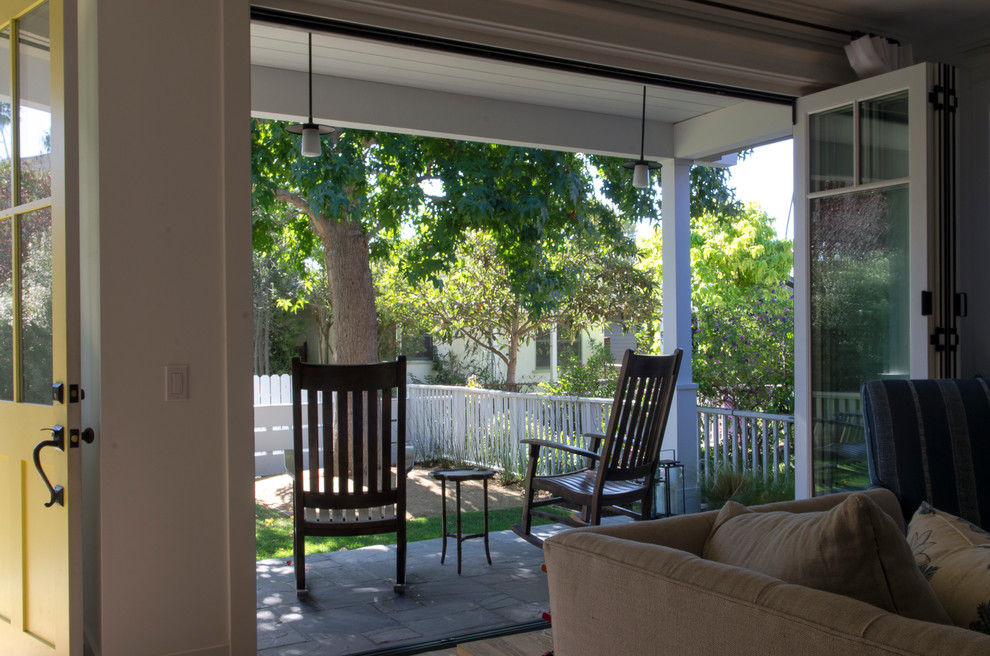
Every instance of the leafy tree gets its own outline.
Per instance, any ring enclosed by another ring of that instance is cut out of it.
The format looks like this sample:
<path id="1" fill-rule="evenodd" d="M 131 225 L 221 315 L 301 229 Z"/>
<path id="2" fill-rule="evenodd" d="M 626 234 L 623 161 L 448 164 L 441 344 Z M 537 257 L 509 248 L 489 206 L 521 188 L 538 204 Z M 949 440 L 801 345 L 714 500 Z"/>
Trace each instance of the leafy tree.
<path id="1" fill-rule="evenodd" d="M 408 325 L 418 320 L 420 329 L 428 329 L 442 339 L 460 338 L 499 359 L 505 367 L 505 386 L 515 386 L 518 354 L 521 345 L 556 326 L 574 331 L 612 321 L 635 321 L 649 316 L 652 282 L 649 277 L 635 268 L 633 258 L 585 238 L 553 242 L 543 249 L 543 260 L 530 266 L 546 270 L 544 280 L 555 283 L 553 305 L 539 313 L 526 307 L 523 293 L 513 290 L 513 279 L 518 276 L 507 267 L 500 255 L 497 239 L 490 232 L 468 231 L 452 253 L 456 260 L 450 270 L 439 276 L 436 285 L 426 281 L 407 283 L 403 275 L 404 253 L 381 271 L 379 289 L 379 306 Z M 407 249 L 416 250 L 416 243 L 409 243 Z"/>
<path id="2" fill-rule="evenodd" d="M 691 253 L 692 275 L 694 374 L 703 403 L 774 412 L 790 411 L 793 401 L 793 296 L 788 285 L 792 263 L 792 242 L 777 239 L 770 218 L 755 205 L 742 206 L 730 202 L 717 213 L 706 211 L 692 217 Z M 643 266 L 661 276 L 662 235 L 657 233 L 644 242 Z M 659 347 L 660 322 L 654 319 L 644 332 Z"/>
<path id="3" fill-rule="evenodd" d="M 560 252 L 571 240 L 592 238 L 603 244 L 624 242 L 622 210 L 654 215 L 659 198 L 655 188 L 631 197 L 626 191 L 613 198 L 617 211 L 597 198 L 591 181 L 595 160 L 579 154 L 349 129 L 342 132 L 336 146 L 315 159 L 298 155 L 298 138 L 286 133 L 281 123 L 253 120 L 253 181 L 256 245 L 266 232 L 287 225 L 297 232 L 303 257 L 316 257 L 322 249 L 334 315 L 334 349 L 337 362 L 357 362 L 377 360 L 378 330 L 370 261 L 386 255 L 404 227 L 412 226 L 418 239 L 404 254 L 403 274 L 413 282 L 438 281 L 456 262 L 456 248 L 468 229 L 488 232 L 495 246 L 493 257 L 507 274 L 504 282 L 525 311 L 535 317 L 554 312 L 571 284 L 567 268 L 555 267 L 546 253 Z M 629 187 L 617 185 L 615 166 L 604 169 L 606 196 Z M 281 211 L 288 204 L 297 214 Z"/>
<path id="4" fill-rule="evenodd" d="M 254 374 L 262 375 L 289 373 L 291 358 L 296 354 L 298 338 L 304 329 L 301 315 L 279 302 L 296 293 L 301 283 L 298 277 L 292 275 L 279 265 L 276 257 L 255 250 L 253 260 L 253 307 Z"/>
<path id="5" fill-rule="evenodd" d="M 540 391 L 553 395 L 604 398 L 613 398 L 617 383 L 619 371 L 611 351 L 602 343 L 593 341 L 590 348 L 590 353 L 583 365 L 577 358 L 570 357 L 560 368 L 557 382 L 544 381 L 539 384 Z"/>

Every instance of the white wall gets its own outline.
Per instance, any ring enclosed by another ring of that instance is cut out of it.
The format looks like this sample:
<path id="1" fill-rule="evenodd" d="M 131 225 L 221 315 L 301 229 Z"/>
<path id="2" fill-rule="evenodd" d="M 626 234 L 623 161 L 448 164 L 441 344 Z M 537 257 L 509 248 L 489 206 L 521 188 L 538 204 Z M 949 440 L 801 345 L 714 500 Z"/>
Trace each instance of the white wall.
<path id="1" fill-rule="evenodd" d="M 97 51 L 84 51 L 86 75 L 81 93 L 84 159 L 87 163 L 83 202 L 92 277 L 88 301 L 99 305 L 87 318 L 85 348 L 100 392 L 86 400 L 98 437 L 87 467 L 90 488 L 98 486 L 98 512 L 89 512 L 87 532 L 99 535 L 87 541 L 86 566 L 100 590 L 87 592 L 101 607 L 85 619 L 94 650 L 107 656 L 249 654 L 255 651 L 252 484 L 249 115 L 248 3 L 241 0 L 176 0 L 166 3 L 143 0 L 80 0 L 80 21 L 89 33 L 82 39 Z M 164 372 L 167 364 L 189 365 L 189 400 L 165 403 Z"/>

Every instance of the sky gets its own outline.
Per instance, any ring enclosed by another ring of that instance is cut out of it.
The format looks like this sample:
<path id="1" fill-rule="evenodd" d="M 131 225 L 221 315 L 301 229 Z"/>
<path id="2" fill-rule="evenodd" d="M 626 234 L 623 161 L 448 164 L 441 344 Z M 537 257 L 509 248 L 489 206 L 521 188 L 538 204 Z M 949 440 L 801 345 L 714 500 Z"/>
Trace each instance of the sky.
<path id="1" fill-rule="evenodd" d="M 744 202 L 755 202 L 774 220 L 779 238 L 794 239 L 793 218 L 791 204 L 793 192 L 793 153 L 792 140 L 787 140 L 754 149 L 752 154 L 731 168 L 731 177 L 730 186 L 735 187 L 737 198 Z"/>

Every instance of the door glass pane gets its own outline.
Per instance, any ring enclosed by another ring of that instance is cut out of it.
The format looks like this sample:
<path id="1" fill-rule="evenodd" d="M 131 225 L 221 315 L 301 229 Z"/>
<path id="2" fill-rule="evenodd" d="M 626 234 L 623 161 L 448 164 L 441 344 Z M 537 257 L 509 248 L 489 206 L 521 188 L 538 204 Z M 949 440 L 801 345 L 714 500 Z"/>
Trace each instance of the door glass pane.
<path id="1" fill-rule="evenodd" d="M 8 217 L 0 220 L 0 400 L 13 401 L 13 383 L 14 379 L 13 366 L 13 311 L 12 230 L 12 220 Z"/>
<path id="2" fill-rule="evenodd" d="M 10 69 L 10 30 L 9 26 L 0 31 L 0 210 L 6 210 L 12 207 L 11 187 L 12 181 L 11 167 L 12 149 L 12 128 L 11 124 L 12 112 L 10 81 L 7 73 Z"/>
<path id="3" fill-rule="evenodd" d="M 22 400 L 27 403 L 50 404 L 51 400 L 53 342 L 52 337 L 52 282 L 51 207 L 46 207 L 21 216 L 21 287 L 22 377 L 23 389 Z"/>
<path id="4" fill-rule="evenodd" d="M 908 332 L 909 289 L 908 228 L 908 185 L 904 185 L 810 200 L 811 347 L 813 408 L 812 412 L 816 494 L 869 486 L 859 395 L 860 386 L 867 380 L 886 378 L 908 378 L 910 367 Z"/>
<path id="5" fill-rule="evenodd" d="M 861 182 L 867 183 L 906 178 L 909 174 L 908 105 L 908 91 L 898 93 L 873 100 L 863 101 L 860 105 L 860 139 L 861 143 L 860 160 Z"/>
<path id="6" fill-rule="evenodd" d="M 810 144 L 810 192 L 817 192 L 846 187 L 854 184 L 854 118 L 853 105 L 809 116 Z"/>
<path id="7" fill-rule="evenodd" d="M 18 43 L 19 69 L 19 162 L 21 178 L 19 205 L 48 197 L 51 193 L 51 141 L 49 27 L 48 6 L 46 2 L 34 9 L 19 22 Z"/>

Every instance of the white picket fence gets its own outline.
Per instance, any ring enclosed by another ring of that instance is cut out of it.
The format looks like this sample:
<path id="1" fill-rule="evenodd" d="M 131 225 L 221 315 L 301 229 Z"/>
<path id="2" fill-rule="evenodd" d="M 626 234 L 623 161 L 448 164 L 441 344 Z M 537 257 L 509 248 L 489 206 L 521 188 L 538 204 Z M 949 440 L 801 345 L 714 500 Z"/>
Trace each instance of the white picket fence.
<path id="1" fill-rule="evenodd" d="M 522 474 L 528 460 L 527 446 L 519 443 L 522 438 L 550 439 L 586 448 L 590 445 L 584 434 L 604 431 L 611 407 L 611 399 L 550 396 L 449 386 L 409 385 L 407 404 L 407 442 L 418 462 L 442 457 Z M 699 407 L 699 476 L 713 473 L 718 467 L 730 467 L 736 471 L 753 471 L 766 478 L 793 474 L 794 437 L 793 417 Z M 255 444 L 256 476 L 284 473 L 284 450 L 291 447 L 291 380 L 289 376 L 255 377 Z M 581 458 L 555 450 L 543 450 L 546 460 L 540 463 L 540 473 L 559 473 L 580 464 Z M 842 399 L 841 403 L 852 412 L 852 399 Z"/>
<path id="2" fill-rule="evenodd" d="M 520 474 L 524 473 L 528 460 L 527 446 L 519 442 L 524 438 L 548 439 L 586 448 L 590 446 L 583 434 L 604 431 L 611 405 L 611 399 L 564 397 L 448 386 L 408 385 L 407 440 L 413 445 L 417 460 L 443 457 Z M 572 454 L 544 449 L 546 460 L 541 463 L 541 473 L 559 473 L 575 466 L 580 459 Z"/>
<path id="3" fill-rule="evenodd" d="M 753 472 L 761 475 L 764 480 L 772 479 L 776 482 L 785 476 L 793 476 L 794 470 L 794 416 L 769 414 L 712 408 L 698 408 L 698 423 L 700 443 L 699 460 L 699 476 L 709 477 L 722 468 L 736 472 Z"/>

